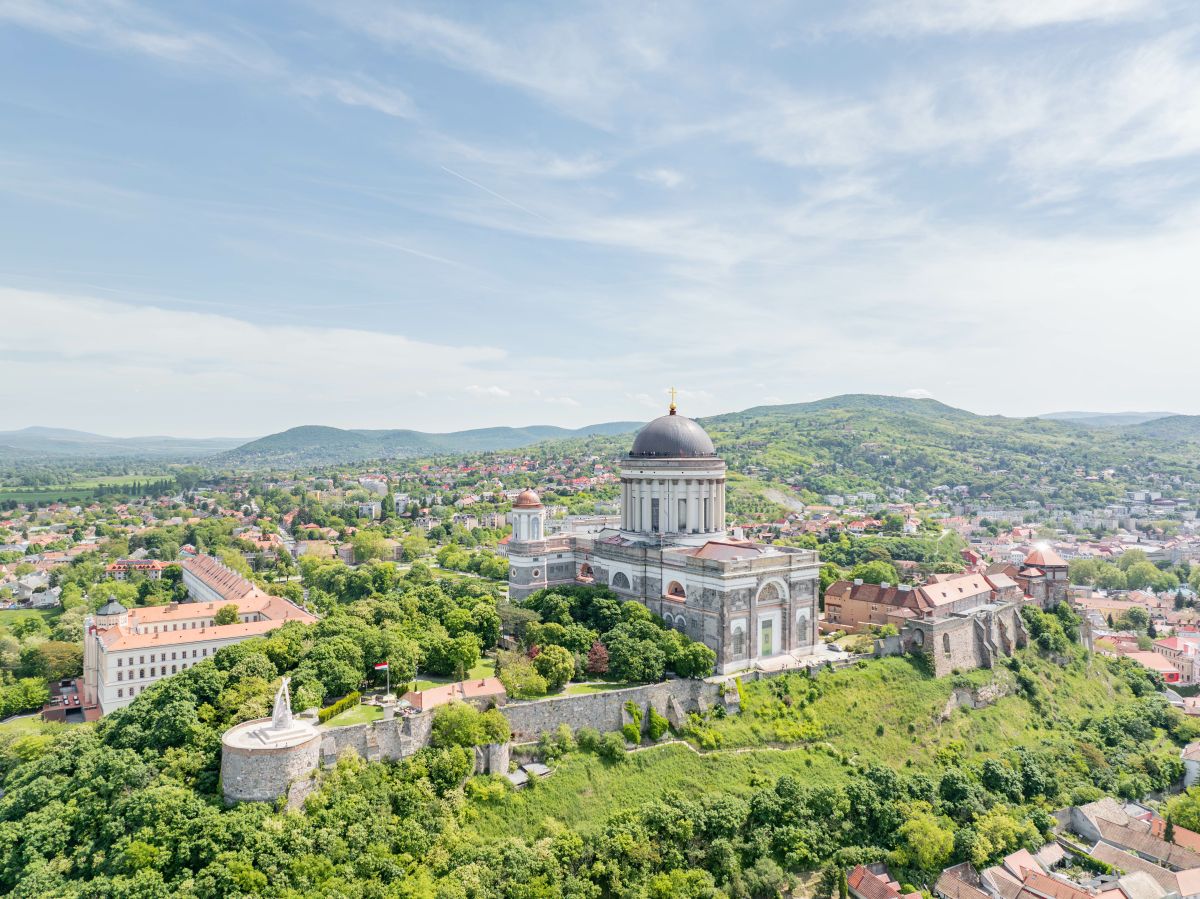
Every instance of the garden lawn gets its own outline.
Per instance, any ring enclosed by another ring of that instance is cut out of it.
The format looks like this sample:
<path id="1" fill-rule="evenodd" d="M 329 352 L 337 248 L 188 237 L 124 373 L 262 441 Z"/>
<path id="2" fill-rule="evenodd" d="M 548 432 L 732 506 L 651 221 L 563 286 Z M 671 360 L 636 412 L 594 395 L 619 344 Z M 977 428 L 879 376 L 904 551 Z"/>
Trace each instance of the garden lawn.
<path id="1" fill-rule="evenodd" d="M 336 715 L 324 723 L 325 727 L 337 727 L 362 724 L 382 719 L 383 715 L 383 710 L 380 706 L 360 704 Z"/>
<path id="2" fill-rule="evenodd" d="M 12 736 L 16 737 L 39 734 L 58 730 L 66 725 L 44 721 L 38 713 L 33 715 L 20 717 L 0 722 L 0 736 Z"/>
<path id="3" fill-rule="evenodd" d="M 40 617 L 48 626 L 52 626 L 54 622 L 64 611 L 60 608 L 51 609 L 12 609 L 0 610 L 0 626 L 10 627 L 23 619 Z"/>
<path id="4" fill-rule="evenodd" d="M 596 683 L 588 683 L 572 684 L 568 685 L 564 691 L 566 695 L 574 695 L 596 693 L 629 688 L 640 685 L 638 683 L 626 682 L 598 682 Z"/>
<path id="5" fill-rule="evenodd" d="M 466 680 L 481 680 L 495 675 L 495 659 L 484 657 L 467 672 Z M 449 677 L 428 676 L 415 680 L 413 690 L 422 691 L 434 687 L 456 682 L 457 678 Z"/>

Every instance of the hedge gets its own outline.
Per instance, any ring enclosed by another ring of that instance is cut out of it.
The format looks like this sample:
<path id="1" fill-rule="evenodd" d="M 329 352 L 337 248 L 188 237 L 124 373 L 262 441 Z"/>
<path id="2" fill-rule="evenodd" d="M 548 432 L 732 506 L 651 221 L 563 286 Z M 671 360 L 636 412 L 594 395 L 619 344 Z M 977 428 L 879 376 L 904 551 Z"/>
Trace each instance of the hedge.
<path id="1" fill-rule="evenodd" d="M 362 694 L 358 691 L 353 691 L 331 705 L 320 710 L 318 714 L 318 718 L 321 723 L 325 723 L 331 718 L 344 711 L 358 704 Z"/>

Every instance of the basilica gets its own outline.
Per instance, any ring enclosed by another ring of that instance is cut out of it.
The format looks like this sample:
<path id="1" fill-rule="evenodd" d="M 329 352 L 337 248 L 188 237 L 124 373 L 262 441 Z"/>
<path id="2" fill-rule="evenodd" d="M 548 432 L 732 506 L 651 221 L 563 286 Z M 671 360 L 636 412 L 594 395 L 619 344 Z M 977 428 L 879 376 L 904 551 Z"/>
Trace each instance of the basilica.
<path id="1" fill-rule="evenodd" d="M 725 463 L 699 423 L 678 414 L 673 402 L 668 413 L 639 430 L 629 453 L 621 459 L 621 526 L 586 535 L 546 534 L 544 508 L 536 492 L 527 489 L 515 499 L 512 515 L 513 533 L 508 547 L 511 597 L 519 600 L 538 590 L 564 584 L 604 584 L 623 598 L 640 601 L 672 626 L 717 652 L 717 673 L 737 672 L 765 663 L 776 666 L 811 653 L 817 641 L 818 556 L 816 552 L 731 538 L 725 530 Z"/>

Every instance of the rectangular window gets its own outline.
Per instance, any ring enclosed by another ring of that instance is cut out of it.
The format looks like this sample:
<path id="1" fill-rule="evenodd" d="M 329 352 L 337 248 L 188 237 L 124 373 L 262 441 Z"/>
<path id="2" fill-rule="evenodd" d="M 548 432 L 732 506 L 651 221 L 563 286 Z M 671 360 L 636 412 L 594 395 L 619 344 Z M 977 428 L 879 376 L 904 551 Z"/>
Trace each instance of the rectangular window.
<path id="1" fill-rule="evenodd" d="M 765 620 L 761 622 L 760 629 L 761 638 L 760 643 L 760 656 L 769 656 L 773 654 L 773 620 Z"/>
<path id="2" fill-rule="evenodd" d="M 119 658 L 117 660 L 117 666 L 118 668 L 122 667 L 122 663 L 123 659 Z"/>
<path id="3" fill-rule="evenodd" d="M 119 688 L 117 692 L 118 699 L 119 698 L 123 698 L 124 694 L 124 690 L 120 688 Z"/>
<path id="4" fill-rule="evenodd" d="M 117 675 L 117 680 L 122 682 L 123 678 L 123 672 L 118 670 Z"/>

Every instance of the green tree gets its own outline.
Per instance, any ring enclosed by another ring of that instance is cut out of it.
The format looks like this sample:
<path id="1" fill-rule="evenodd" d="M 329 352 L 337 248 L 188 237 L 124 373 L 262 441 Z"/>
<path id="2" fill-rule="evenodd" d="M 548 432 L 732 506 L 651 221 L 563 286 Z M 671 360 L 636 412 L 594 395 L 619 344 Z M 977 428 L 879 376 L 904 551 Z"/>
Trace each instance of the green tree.
<path id="1" fill-rule="evenodd" d="M 534 669 L 545 679 L 549 691 L 558 691 L 569 681 L 574 673 L 574 659 L 572 653 L 564 647 L 556 645 L 550 645 L 543 648 L 533 660 Z"/>
<path id="2" fill-rule="evenodd" d="M 854 580 L 860 579 L 865 583 L 878 584 L 882 583 L 897 584 L 900 579 L 897 569 L 891 563 L 881 560 L 859 563 L 851 571 L 850 578 Z"/>
<path id="3" fill-rule="evenodd" d="M 221 606 L 216 612 L 213 619 L 214 625 L 225 625 L 234 624 L 239 621 L 239 607 L 235 604 L 231 603 Z"/>
<path id="4" fill-rule="evenodd" d="M 356 562 L 362 563 L 372 560 L 390 560 L 392 556 L 391 547 L 386 537 L 380 530 L 372 528 L 358 531 L 355 535 L 352 542 L 354 557 Z"/>

